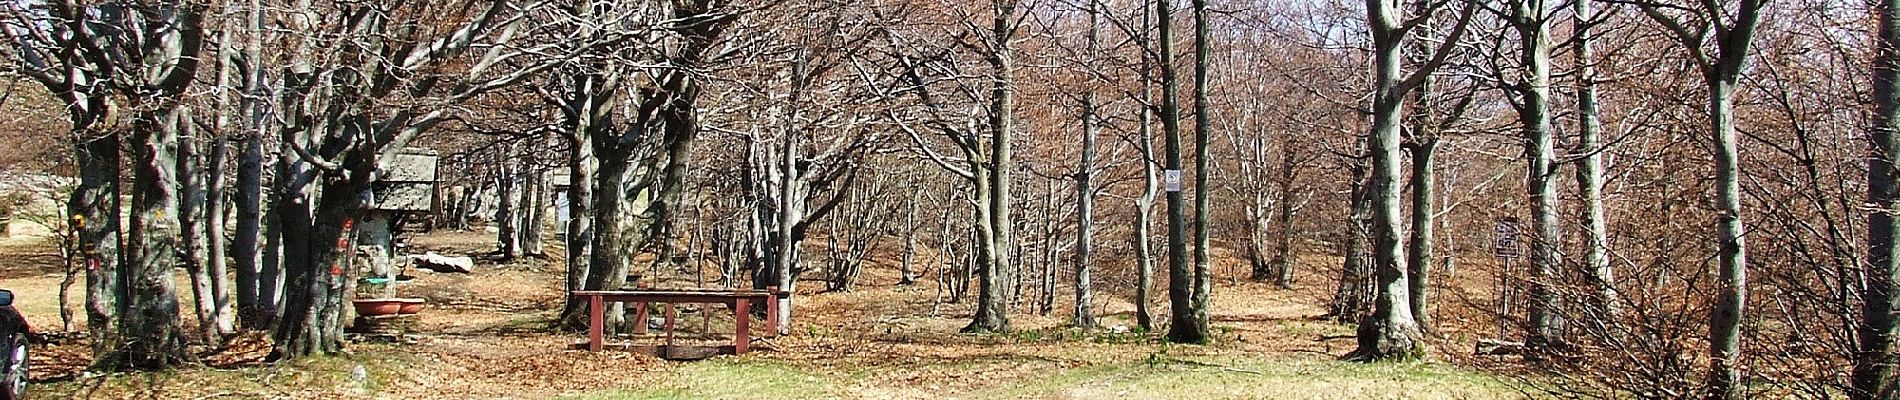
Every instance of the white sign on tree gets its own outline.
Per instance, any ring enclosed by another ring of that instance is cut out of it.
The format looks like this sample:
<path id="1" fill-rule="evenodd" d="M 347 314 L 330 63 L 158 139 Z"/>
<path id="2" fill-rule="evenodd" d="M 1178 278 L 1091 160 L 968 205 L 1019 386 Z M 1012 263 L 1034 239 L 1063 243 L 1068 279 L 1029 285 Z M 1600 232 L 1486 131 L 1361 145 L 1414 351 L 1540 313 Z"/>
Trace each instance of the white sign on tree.
<path id="1" fill-rule="evenodd" d="M 1164 187 L 1167 192 L 1178 192 L 1182 191 L 1182 171 L 1171 169 L 1169 170 L 1165 170 L 1163 176 L 1163 183 Z"/>

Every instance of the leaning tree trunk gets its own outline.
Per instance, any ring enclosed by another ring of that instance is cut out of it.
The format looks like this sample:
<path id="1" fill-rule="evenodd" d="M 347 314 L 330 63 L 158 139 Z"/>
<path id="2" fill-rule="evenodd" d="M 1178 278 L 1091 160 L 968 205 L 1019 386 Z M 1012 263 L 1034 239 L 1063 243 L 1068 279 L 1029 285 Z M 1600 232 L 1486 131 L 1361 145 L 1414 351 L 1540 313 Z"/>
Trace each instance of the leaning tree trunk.
<path id="1" fill-rule="evenodd" d="M 1900 219 L 1895 219 L 1894 210 L 1900 209 L 1900 189 L 1896 188 L 1895 160 L 1900 160 L 1900 107 L 1900 95 L 1894 88 L 1900 81 L 1900 18 L 1900 0 L 1882 0 L 1876 10 L 1880 24 L 1873 79 L 1875 107 L 1872 147 L 1868 151 L 1868 199 L 1874 206 L 1869 220 L 1867 285 L 1861 306 L 1861 321 L 1855 326 L 1861 345 L 1854 355 L 1851 396 L 1856 399 L 1890 399 L 1900 395 L 1900 385 L 1896 384 L 1894 339 L 1900 332 L 1895 323 L 1895 311 L 1900 309 L 1900 290 L 1896 290 L 1896 282 L 1900 282 L 1900 242 L 1895 240 L 1895 232 L 1900 230 Z"/>
<path id="2" fill-rule="evenodd" d="M 179 252 L 177 259 L 187 273 L 197 316 L 197 324 L 194 339 L 206 343 L 215 342 L 219 336 L 215 311 L 216 307 L 216 297 L 212 288 L 214 278 L 207 269 L 206 244 L 204 217 L 204 207 L 207 203 L 206 178 L 201 174 L 203 161 L 199 151 L 199 140 L 189 134 L 178 138 L 175 147 L 176 156 L 175 173 L 180 182 L 176 212 Z"/>

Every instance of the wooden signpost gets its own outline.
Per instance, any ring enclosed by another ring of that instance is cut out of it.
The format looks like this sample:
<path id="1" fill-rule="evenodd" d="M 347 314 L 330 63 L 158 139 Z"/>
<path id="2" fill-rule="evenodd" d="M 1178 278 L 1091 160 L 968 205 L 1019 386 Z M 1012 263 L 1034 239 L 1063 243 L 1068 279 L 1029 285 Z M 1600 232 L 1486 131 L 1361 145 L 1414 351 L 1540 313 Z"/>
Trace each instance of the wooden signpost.
<path id="1" fill-rule="evenodd" d="M 1499 266 L 1495 274 L 1496 309 L 1498 334 L 1501 338 L 1508 335 L 1511 316 L 1514 311 L 1513 306 L 1519 296 L 1516 285 L 1512 281 L 1512 276 L 1515 272 L 1516 260 L 1521 254 L 1519 241 L 1520 227 L 1518 220 L 1513 217 L 1507 217 L 1497 221 L 1494 227 L 1494 239 L 1491 250 L 1494 257 L 1499 260 Z"/>

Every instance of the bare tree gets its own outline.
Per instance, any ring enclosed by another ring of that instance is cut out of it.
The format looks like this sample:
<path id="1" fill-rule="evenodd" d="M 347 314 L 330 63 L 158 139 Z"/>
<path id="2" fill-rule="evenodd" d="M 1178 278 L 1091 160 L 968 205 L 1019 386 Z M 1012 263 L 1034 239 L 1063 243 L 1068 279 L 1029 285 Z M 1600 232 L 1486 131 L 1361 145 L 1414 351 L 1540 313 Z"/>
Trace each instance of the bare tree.
<path id="1" fill-rule="evenodd" d="M 1372 314 L 1363 319 L 1358 328 L 1358 347 L 1345 358 L 1359 360 L 1413 359 L 1422 355 L 1423 338 L 1409 302 L 1408 273 L 1402 264 L 1400 194 L 1399 125 L 1403 117 L 1403 107 L 1406 97 L 1450 55 L 1450 49 L 1463 35 L 1473 13 L 1469 1 L 1452 30 L 1428 60 L 1408 75 L 1401 75 L 1400 64 L 1403 59 L 1404 39 L 1437 10 L 1451 2 L 1437 2 L 1420 7 L 1419 15 L 1409 18 L 1402 13 L 1397 0 L 1371 0 L 1367 2 L 1368 21 L 1373 41 L 1374 74 L 1373 121 L 1369 146 L 1372 164 L 1369 187 L 1373 226 L 1373 247 L 1372 256 L 1378 287 Z"/>
<path id="2" fill-rule="evenodd" d="M 1740 356 L 1740 327 L 1747 296 L 1745 229 L 1742 223 L 1740 161 L 1737 145 L 1733 96 L 1745 66 L 1761 13 L 1767 2 L 1763 0 L 1742 0 L 1730 6 L 1712 2 L 1693 3 L 1684 6 L 1643 3 L 1638 4 L 1646 16 L 1659 25 L 1688 51 L 1691 60 L 1702 74 L 1706 91 L 1710 134 L 1715 148 L 1714 157 L 1718 215 L 1715 224 L 1718 232 L 1720 288 L 1709 319 L 1712 363 L 1708 383 L 1711 398 L 1741 398 L 1745 387 L 1737 367 Z"/>

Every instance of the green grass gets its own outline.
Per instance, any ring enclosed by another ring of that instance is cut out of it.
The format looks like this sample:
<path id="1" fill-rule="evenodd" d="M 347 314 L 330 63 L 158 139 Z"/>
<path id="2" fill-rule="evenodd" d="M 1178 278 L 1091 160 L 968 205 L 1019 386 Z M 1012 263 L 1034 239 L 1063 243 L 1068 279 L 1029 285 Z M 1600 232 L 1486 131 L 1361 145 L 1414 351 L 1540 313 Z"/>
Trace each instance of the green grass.
<path id="1" fill-rule="evenodd" d="M 750 399 L 840 399 L 838 384 L 829 379 L 806 373 L 795 367 L 773 361 L 734 359 L 718 359 L 685 364 L 657 387 L 592 393 L 566 398 L 573 400 L 624 400 Z"/>
<path id="2" fill-rule="evenodd" d="M 278 365 L 229 369 L 216 369 L 194 366 L 155 372 L 108 373 L 81 377 L 76 380 L 35 385 L 30 389 L 36 398 L 85 398 L 97 394 L 110 398 L 131 397 L 163 398 L 169 393 L 191 392 L 200 393 L 215 393 L 224 398 L 331 397 L 369 398 L 377 396 L 409 363 L 400 357 L 356 357 L 322 356 Z M 359 376 L 355 373 L 360 367 L 363 373 Z"/>
<path id="3" fill-rule="evenodd" d="M 967 398 L 1015 398 L 1112 399 L 1135 398 L 1223 399 L 1442 398 L 1451 399 L 1516 398 L 1517 393 L 1494 378 L 1438 364 L 1411 363 L 1364 364 L 1324 360 L 1302 360 L 1251 358 L 1200 359 L 1181 360 L 1163 358 L 1140 362 L 1092 367 L 1064 371 L 1051 378 L 1026 381 L 984 392 L 971 394 Z"/>
<path id="4" fill-rule="evenodd" d="M 1063 369 L 1047 364 L 1048 372 L 980 386 L 972 390 L 950 391 L 922 390 L 946 399 L 1295 399 L 1486 399 L 1519 398 L 1523 396 L 1496 378 L 1436 363 L 1399 363 L 1365 364 L 1316 359 L 1290 359 L 1240 356 L 1183 359 L 1160 357 L 1138 361 L 1080 366 Z M 723 359 L 687 364 L 653 388 L 593 393 L 570 398 L 576 400 L 613 399 L 764 399 L 775 398 L 818 399 L 851 398 L 865 387 L 896 386 L 904 383 L 878 380 L 875 368 L 846 367 L 847 371 L 805 372 L 797 366 L 774 361 L 747 359 Z M 966 360 L 950 363 L 921 363 L 913 368 L 939 370 L 981 370 L 995 363 Z"/>

